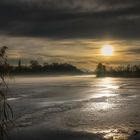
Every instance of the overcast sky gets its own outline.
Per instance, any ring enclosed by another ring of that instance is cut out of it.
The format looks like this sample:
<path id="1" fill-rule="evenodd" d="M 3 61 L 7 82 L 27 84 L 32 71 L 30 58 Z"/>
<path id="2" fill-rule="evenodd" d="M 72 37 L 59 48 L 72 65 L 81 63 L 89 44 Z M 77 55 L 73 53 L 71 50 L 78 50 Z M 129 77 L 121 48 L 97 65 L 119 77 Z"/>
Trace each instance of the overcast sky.
<path id="1" fill-rule="evenodd" d="M 140 0 L 0 0 L 0 45 L 7 45 L 9 48 L 9 59 L 10 63 L 17 63 L 17 59 L 21 59 L 24 63 L 28 63 L 32 59 L 36 59 L 43 63 L 43 61 L 50 62 L 66 62 L 71 63 L 81 68 L 93 69 L 98 62 L 104 62 L 110 64 L 117 64 L 140 63 L 139 53 L 140 54 Z M 114 56 L 108 58 L 101 56 L 100 52 L 100 48 L 106 44 L 111 44 L 114 49 Z"/>

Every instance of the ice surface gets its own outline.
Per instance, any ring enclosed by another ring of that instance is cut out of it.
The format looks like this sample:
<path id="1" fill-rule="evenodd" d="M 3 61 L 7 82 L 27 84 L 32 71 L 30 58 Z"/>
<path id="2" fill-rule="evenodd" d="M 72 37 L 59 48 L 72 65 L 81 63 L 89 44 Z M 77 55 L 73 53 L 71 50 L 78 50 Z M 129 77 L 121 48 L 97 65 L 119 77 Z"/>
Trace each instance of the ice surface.
<path id="1" fill-rule="evenodd" d="M 9 101 L 13 108 L 15 116 L 16 126 L 21 128 L 24 127 L 36 127 L 37 125 L 45 128 L 50 129 L 69 130 L 81 132 L 100 133 L 104 134 L 105 138 L 110 137 L 114 138 L 121 135 L 126 137 L 135 130 L 140 131 L 140 78 L 97 78 L 93 75 L 89 75 L 87 76 L 67 76 L 45 77 L 15 77 L 15 80 L 9 83 L 10 92 L 9 95 Z"/>

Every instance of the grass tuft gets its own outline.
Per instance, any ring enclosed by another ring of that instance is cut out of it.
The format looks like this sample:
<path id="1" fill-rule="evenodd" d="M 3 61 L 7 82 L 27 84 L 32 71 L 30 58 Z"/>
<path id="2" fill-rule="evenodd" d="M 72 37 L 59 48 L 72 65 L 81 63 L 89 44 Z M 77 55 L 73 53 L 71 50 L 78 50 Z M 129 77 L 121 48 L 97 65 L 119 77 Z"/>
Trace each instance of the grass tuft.
<path id="1" fill-rule="evenodd" d="M 12 121 L 13 117 L 13 111 L 10 105 L 7 101 L 7 97 L 8 87 L 7 83 L 5 81 L 5 76 L 7 76 L 9 72 L 9 70 L 7 62 L 7 58 L 6 51 L 8 48 L 5 46 L 4 46 L 0 48 L 0 140 L 5 140 L 3 139 L 8 138 L 8 134 L 9 126 Z"/>

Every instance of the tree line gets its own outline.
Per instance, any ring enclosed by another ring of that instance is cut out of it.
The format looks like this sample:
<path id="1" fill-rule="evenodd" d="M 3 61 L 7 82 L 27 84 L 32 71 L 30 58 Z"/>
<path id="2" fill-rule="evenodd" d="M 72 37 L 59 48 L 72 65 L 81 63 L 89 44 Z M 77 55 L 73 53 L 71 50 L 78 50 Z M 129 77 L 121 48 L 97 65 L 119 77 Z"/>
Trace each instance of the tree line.
<path id="1" fill-rule="evenodd" d="M 30 61 L 28 66 L 23 65 L 21 64 L 21 60 L 18 61 L 18 66 L 14 67 L 16 66 L 10 66 L 11 72 L 11 73 L 18 74 L 38 74 L 36 73 L 42 74 L 46 74 L 44 73 L 49 74 L 82 74 L 83 72 L 81 70 L 74 66 L 70 64 L 66 63 L 53 63 L 49 64 L 45 62 L 42 64 L 41 64 L 36 60 L 32 60 Z"/>
<path id="2" fill-rule="evenodd" d="M 111 66 L 108 66 L 101 63 L 99 63 L 96 68 L 96 72 L 97 76 L 118 76 L 122 77 L 124 76 L 128 77 L 126 76 L 131 77 L 140 77 L 140 64 L 132 65 L 129 64 L 127 65 Z"/>

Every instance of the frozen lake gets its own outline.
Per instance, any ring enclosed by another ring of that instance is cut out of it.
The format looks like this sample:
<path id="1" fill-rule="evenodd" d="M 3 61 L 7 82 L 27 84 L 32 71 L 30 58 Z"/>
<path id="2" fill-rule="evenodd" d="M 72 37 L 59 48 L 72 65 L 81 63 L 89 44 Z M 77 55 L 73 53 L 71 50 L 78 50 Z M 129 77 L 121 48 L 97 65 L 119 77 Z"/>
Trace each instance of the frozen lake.
<path id="1" fill-rule="evenodd" d="M 8 99 L 13 108 L 15 116 L 16 128 L 24 130 L 33 128 L 36 129 L 41 128 L 49 130 L 63 130 L 75 132 L 84 132 L 97 134 L 99 133 L 103 135 L 103 138 L 113 138 L 113 140 L 119 140 L 122 138 L 127 139 L 131 135 L 140 131 L 140 78 L 97 78 L 93 75 L 89 75 L 87 76 L 75 76 L 41 77 L 16 77 L 9 82 L 9 87 L 10 91 Z"/>

